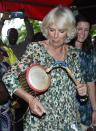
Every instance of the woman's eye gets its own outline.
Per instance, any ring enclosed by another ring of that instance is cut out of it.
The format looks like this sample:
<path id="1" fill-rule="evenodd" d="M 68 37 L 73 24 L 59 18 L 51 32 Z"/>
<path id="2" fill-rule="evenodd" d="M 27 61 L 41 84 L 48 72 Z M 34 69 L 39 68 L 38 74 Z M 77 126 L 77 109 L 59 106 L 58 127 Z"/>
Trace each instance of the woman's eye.
<path id="1" fill-rule="evenodd" d="M 62 33 L 66 32 L 68 30 L 64 29 L 63 30 L 61 29 L 60 29 L 59 32 Z"/>
<path id="2" fill-rule="evenodd" d="M 89 32 L 89 29 L 84 30 L 87 32 Z"/>
<path id="3" fill-rule="evenodd" d="M 83 30 L 81 28 L 77 28 L 77 31 Z"/>
<path id="4" fill-rule="evenodd" d="M 60 33 L 64 33 L 64 30 L 61 30 Z"/>
<path id="5" fill-rule="evenodd" d="M 55 30 L 53 29 L 48 29 L 52 32 Z"/>

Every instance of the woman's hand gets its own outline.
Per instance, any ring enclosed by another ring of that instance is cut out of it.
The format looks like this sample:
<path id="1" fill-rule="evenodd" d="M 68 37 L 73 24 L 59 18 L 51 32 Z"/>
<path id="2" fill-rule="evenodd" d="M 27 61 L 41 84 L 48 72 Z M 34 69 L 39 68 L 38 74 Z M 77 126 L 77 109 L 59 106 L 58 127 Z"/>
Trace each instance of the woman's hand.
<path id="1" fill-rule="evenodd" d="M 87 95 L 87 85 L 85 84 L 83 84 L 78 81 L 76 82 L 76 86 L 77 84 L 76 88 L 78 92 L 78 93 L 80 96 L 84 96 Z"/>
<path id="2" fill-rule="evenodd" d="M 18 88 L 20 89 L 16 89 L 16 91 L 14 93 L 28 103 L 30 109 L 33 114 L 40 116 L 44 115 L 46 112 L 43 106 L 37 98 L 32 96 L 30 93 L 26 92 L 23 88 Z"/>
<path id="3" fill-rule="evenodd" d="M 32 113 L 36 115 L 41 116 L 46 113 L 46 112 L 43 106 L 38 99 L 32 96 L 32 97 L 29 101 L 29 107 Z"/>

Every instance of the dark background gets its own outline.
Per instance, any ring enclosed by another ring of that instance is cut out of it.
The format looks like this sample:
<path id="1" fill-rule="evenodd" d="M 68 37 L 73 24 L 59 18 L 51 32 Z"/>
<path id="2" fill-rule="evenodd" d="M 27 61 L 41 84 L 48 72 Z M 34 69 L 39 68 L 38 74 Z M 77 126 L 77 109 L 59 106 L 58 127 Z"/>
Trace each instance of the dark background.
<path id="1" fill-rule="evenodd" d="M 74 3 L 73 1 L 72 5 L 76 5 L 79 12 L 80 13 L 88 18 L 92 24 L 96 24 L 96 0 L 74 0 Z"/>

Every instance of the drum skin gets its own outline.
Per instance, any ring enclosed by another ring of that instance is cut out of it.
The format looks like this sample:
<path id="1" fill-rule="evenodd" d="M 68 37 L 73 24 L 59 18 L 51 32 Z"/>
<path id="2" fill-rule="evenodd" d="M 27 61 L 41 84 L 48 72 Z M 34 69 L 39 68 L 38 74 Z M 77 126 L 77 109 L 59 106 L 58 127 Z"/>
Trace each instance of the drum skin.
<path id="1" fill-rule="evenodd" d="M 31 89 L 38 93 L 42 93 L 48 90 L 49 87 L 51 82 L 50 83 L 50 79 L 49 75 L 48 75 L 43 67 L 44 66 L 42 66 L 38 64 L 32 64 L 28 69 L 27 67 L 26 74 L 26 79 L 28 84 Z"/>

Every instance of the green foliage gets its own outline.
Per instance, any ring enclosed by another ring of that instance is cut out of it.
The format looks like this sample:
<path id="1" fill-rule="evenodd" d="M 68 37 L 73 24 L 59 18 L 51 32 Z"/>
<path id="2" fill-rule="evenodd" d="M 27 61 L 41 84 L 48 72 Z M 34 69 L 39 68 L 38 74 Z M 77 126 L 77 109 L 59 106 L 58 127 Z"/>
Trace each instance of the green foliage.
<path id="1" fill-rule="evenodd" d="M 19 35 L 19 40 L 18 41 L 20 42 L 24 40 L 27 34 L 25 26 L 25 24 L 24 24 L 18 29 Z M 34 33 L 39 32 L 40 32 L 40 23 L 42 22 L 35 20 L 30 20 L 30 23 L 33 25 Z"/>
<path id="2" fill-rule="evenodd" d="M 96 25 L 93 25 L 91 31 L 91 35 L 92 37 L 96 36 Z"/>
<path id="3" fill-rule="evenodd" d="M 41 31 L 40 28 L 40 23 L 42 22 L 35 20 L 31 20 L 32 25 L 33 25 L 34 30 L 35 34 L 36 32 L 40 32 Z"/>

